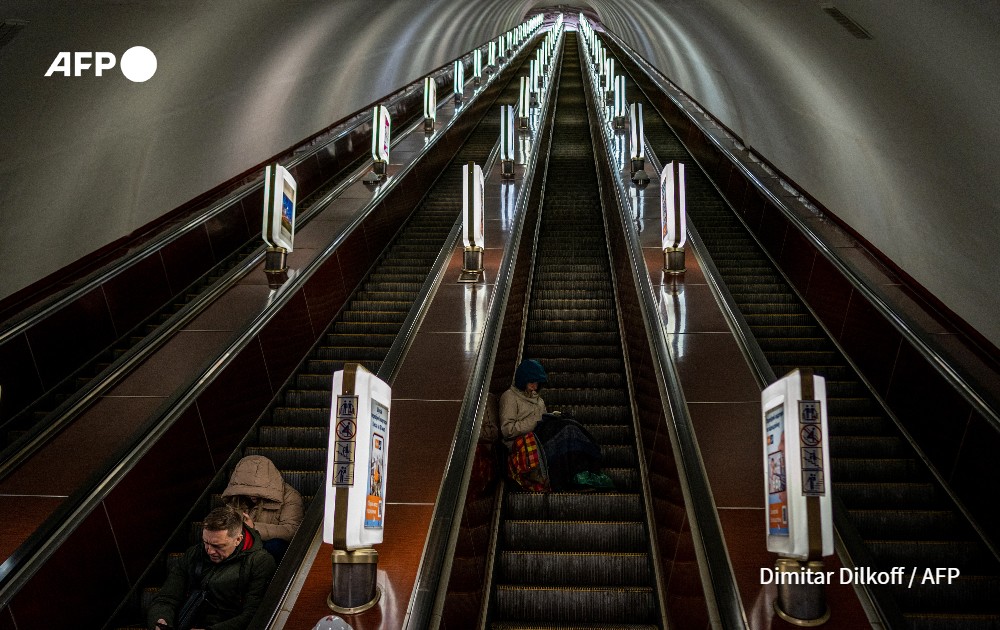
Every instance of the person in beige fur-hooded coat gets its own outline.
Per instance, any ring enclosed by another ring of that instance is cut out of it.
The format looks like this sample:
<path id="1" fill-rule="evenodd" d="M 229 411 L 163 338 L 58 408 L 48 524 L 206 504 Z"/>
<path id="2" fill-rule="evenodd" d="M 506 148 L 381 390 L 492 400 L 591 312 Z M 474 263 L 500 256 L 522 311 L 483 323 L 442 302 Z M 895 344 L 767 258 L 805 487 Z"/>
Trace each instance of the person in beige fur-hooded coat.
<path id="1" fill-rule="evenodd" d="M 266 549 L 279 560 L 302 522 L 304 510 L 302 498 L 298 491 L 285 482 L 280 472 L 271 460 L 263 456 L 253 455 L 242 458 L 237 464 L 222 496 L 226 502 L 244 514 L 244 520 L 248 527 L 256 529 L 261 535 Z"/>

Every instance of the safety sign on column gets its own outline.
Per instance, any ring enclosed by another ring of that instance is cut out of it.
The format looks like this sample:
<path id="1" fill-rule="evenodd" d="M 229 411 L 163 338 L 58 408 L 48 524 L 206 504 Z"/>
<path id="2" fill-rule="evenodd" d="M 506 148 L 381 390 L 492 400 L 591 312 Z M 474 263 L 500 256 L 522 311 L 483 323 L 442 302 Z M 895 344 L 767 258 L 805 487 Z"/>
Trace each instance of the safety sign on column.
<path id="1" fill-rule="evenodd" d="M 332 483 L 332 487 L 352 487 L 354 480 L 354 469 L 358 411 L 358 396 L 340 395 L 337 398 L 337 421 L 335 426 L 336 440 L 334 452 L 334 467 Z"/>

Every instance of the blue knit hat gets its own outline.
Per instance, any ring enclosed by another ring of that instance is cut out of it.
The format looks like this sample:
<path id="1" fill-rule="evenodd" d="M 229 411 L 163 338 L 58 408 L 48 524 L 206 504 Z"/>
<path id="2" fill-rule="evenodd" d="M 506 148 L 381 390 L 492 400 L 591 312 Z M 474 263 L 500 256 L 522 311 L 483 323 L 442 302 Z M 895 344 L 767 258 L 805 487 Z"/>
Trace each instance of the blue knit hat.
<path id="1" fill-rule="evenodd" d="M 547 375 L 545 370 L 537 360 L 527 359 L 520 364 L 516 370 L 514 379 L 515 387 L 521 390 L 525 389 L 528 383 L 535 382 L 541 384 L 547 383 Z"/>

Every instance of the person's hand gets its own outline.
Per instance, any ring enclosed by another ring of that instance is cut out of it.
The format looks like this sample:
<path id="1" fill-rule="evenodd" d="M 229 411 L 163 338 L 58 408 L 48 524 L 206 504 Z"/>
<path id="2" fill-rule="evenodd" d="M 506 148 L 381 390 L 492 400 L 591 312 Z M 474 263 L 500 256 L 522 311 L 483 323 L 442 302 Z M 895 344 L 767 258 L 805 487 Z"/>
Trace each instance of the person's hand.
<path id="1" fill-rule="evenodd" d="M 243 515 L 243 520 L 246 525 L 251 528 L 254 528 L 254 522 L 248 513 L 244 512 Z M 191 629 L 194 630 L 196 629 Z"/>
<path id="2" fill-rule="evenodd" d="M 168 623 L 165 619 L 161 618 L 157 620 L 156 624 L 156 628 L 170 628 L 170 627 Z"/>

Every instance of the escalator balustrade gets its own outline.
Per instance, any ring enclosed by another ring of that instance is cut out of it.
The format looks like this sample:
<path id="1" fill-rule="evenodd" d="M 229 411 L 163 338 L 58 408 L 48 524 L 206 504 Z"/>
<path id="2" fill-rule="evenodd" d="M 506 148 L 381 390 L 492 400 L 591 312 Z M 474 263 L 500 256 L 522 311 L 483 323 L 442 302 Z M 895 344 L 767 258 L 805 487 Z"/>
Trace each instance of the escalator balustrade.
<path id="1" fill-rule="evenodd" d="M 891 586 L 879 589 L 889 605 L 899 610 L 907 627 L 925 629 L 1000 628 L 1000 564 L 851 366 L 764 251 L 712 185 L 674 133 L 637 88 L 630 93 L 644 105 L 647 141 L 662 164 L 678 159 L 687 165 L 687 212 L 776 376 L 798 368 L 810 368 L 826 378 L 833 493 L 845 506 L 848 518 L 865 549 L 847 551 L 874 562 L 873 571 L 889 571 L 894 567 L 917 567 L 920 576 L 925 568 L 955 567 L 962 575 L 950 585 Z M 644 76 L 637 79 L 643 90 L 655 89 Z"/>
<path id="2" fill-rule="evenodd" d="M 405 319 L 420 297 L 421 289 L 461 210 L 461 166 L 471 161 L 485 163 L 496 140 L 496 131 L 499 127 L 499 108 L 491 106 L 484 117 L 449 163 L 320 341 L 300 366 L 259 424 L 241 455 L 262 455 L 272 460 L 287 482 L 302 494 L 306 507 L 319 490 L 325 476 L 332 379 L 333 373 L 348 363 L 359 363 L 375 374 L 396 338 Z M 147 587 L 124 606 L 114 627 L 135 629 L 135 622 L 165 576 L 167 566 L 184 548 L 200 539 L 201 523 L 191 523 L 171 545 L 173 551 L 148 571 Z M 202 509 L 194 509 L 193 516 L 201 516 L 221 502 L 220 493 L 229 479 L 218 475 L 213 482 L 215 492 L 209 495 Z M 518 84 L 510 81 L 503 89 L 498 102 L 509 102 L 516 99 Z"/>

